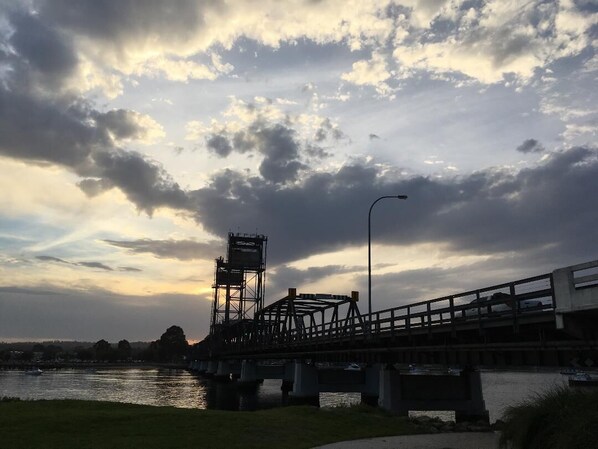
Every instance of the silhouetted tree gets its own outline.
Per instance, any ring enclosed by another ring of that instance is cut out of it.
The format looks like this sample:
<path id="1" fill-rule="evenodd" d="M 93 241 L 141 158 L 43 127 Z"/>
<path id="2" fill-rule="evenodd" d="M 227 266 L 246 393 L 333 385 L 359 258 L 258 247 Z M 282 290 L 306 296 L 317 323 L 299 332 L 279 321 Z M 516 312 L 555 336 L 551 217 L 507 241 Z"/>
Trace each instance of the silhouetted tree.
<path id="1" fill-rule="evenodd" d="M 93 347 L 95 354 L 95 358 L 98 360 L 104 360 L 102 361 L 110 360 L 114 358 L 114 352 L 112 347 L 108 341 L 101 339 L 93 345 Z"/>
<path id="2" fill-rule="evenodd" d="M 43 351 L 43 360 L 55 360 L 63 351 L 62 347 L 57 345 L 55 345 L 49 344 L 51 345 L 47 345 Z"/>
<path id="3" fill-rule="evenodd" d="M 117 358 L 120 360 L 126 360 L 131 358 L 132 349 L 130 343 L 125 339 L 118 341 L 117 352 Z"/>
<path id="4" fill-rule="evenodd" d="M 187 353 L 189 346 L 182 328 L 174 325 L 167 329 L 158 342 L 158 348 L 161 361 L 181 361 Z"/>
<path id="5" fill-rule="evenodd" d="M 89 348 L 85 348 L 82 346 L 78 346 L 74 348 L 74 352 L 77 358 L 81 360 L 89 360 L 93 359 L 94 355 L 93 349 Z"/>
<path id="6" fill-rule="evenodd" d="M 159 340 L 156 340 L 151 342 L 146 349 L 141 352 L 140 357 L 142 360 L 149 361 L 159 361 Z"/>

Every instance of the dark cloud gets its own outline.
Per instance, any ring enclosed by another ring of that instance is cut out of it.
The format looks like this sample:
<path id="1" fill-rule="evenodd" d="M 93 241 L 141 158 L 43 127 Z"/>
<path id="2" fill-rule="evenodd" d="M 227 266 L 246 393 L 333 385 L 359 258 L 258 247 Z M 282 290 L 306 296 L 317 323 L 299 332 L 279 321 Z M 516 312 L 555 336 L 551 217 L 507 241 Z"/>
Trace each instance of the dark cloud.
<path id="1" fill-rule="evenodd" d="M 124 267 L 118 267 L 119 272 L 120 271 L 129 272 L 140 272 L 144 270 L 139 269 L 139 268 L 123 266 Z"/>
<path id="2" fill-rule="evenodd" d="M 30 288 L 26 288 L 15 286 L 10 286 L 6 287 L 0 287 L 0 293 L 7 294 L 14 294 L 35 295 L 39 295 L 43 296 L 52 295 L 58 295 L 62 294 L 56 291 L 44 289 Z M 0 301 L 2 298 L 0 295 Z"/>
<path id="3" fill-rule="evenodd" d="M 61 35 L 51 33 L 37 18 L 20 13 L 10 16 L 11 24 L 15 29 L 12 38 L 17 53 L 11 54 L 5 53 L 9 70 L 5 70 L 3 81 L 0 85 L 0 155 L 29 162 L 60 165 L 87 179 L 79 185 L 87 194 L 92 195 L 113 187 L 119 188 L 140 210 L 151 214 L 156 207 L 172 206 L 184 209 L 186 198 L 184 192 L 172 180 L 159 164 L 136 152 L 130 152 L 114 146 L 114 138 L 119 139 L 143 135 L 146 131 L 134 120 L 137 114 L 131 111 L 120 110 L 104 112 L 97 111 L 90 102 L 76 96 L 60 92 L 59 86 L 41 86 L 34 75 L 37 70 L 64 82 L 64 74 L 71 71 L 74 63 L 66 56 L 69 48 Z M 44 46 L 37 41 L 45 41 Z"/>
<path id="4" fill-rule="evenodd" d="M 283 184 L 295 181 L 300 171 L 306 169 L 307 165 L 301 161 L 302 146 L 297 140 L 295 130 L 291 127 L 280 123 L 270 124 L 259 119 L 245 129 L 237 132 L 231 137 L 225 129 L 206 138 L 207 149 L 225 158 L 233 151 L 244 153 L 251 151 L 255 151 L 262 155 L 263 159 L 259 167 L 259 172 L 264 179 L 275 184 Z M 318 153 L 310 150 L 310 155 L 314 156 Z"/>
<path id="5" fill-rule="evenodd" d="M 280 124 L 271 127 L 263 128 L 256 131 L 255 136 L 258 142 L 258 147 L 260 151 L 265 157 L 259 168 L 260 174 L 267 180 L 276 183 L 283 183 L 296 180 L 300 170 L 307 168 L 307 166 L 299 161 L 299 149 L 294 130 Z"/>
<path id="6" fill-rule="evenodd" d="M 598 231 L 594 225 L 598 217 L 598 211 L 587 206 L 587 198 L 593 197 L 598 189 L 598 157 L 596 148 L 575 147 L 555 154 L 536 167 L 519 171 L 488 169 L 460 177 L 441 179 L 418 176 L 398 179 L 382 174 L 377 167 L 358 164 L 347 165 L 336 172 L 311 174 L 299 184 L 282 188 L 258 178 L 250 178 L 230 170 L 215 176 L 209 186 L 190 193 L 198 211 L 197 220 L 213 234 L 222 235 L 224 230 L 237 228 L 241 224 L 247 229 L 256 229 L 270 237 L 269 260 L 275 263 L 300 259 L 309 255 L 340 249 L 348 245 L 364 245 L 367 240 L 367 214 L 369 206 L 379 196 L 398 193 L 409 195 L 409 200 L 398 202 L 387 201 L 377 205 L 372 216 L 372 234 L 375 241 L 403 245 L 424 242 L 437 242 L 467 253 L 487 254 L 514 251 L 522 252 L 543 248 L 546 254 L 551 247 L 565 260 L 590 258 L 588 247 L 579 241 L 582 234 L 584 242 L 598 240 Z"/>
<path id="7" fill-rule="evenodd" d="M 66 98 L 44 99 L 5 89 L 0 84 L 0 155 L 36 163 L 48 163 L 63 166 L 84 177 L 90 177 L 79 184 L 86 194 L 92 195 L 113 187 L 119 188 L 141 210 L 151 214 L 155 208 L 167 206 L 183 208 L 187 199 L 185 194 L 159 164 L 138 153 L 113 147 L 107 129 L 90 123 L 97 114 L 87 104 L 77 100 L 69 103 Z"/>
<path id="8" fill-rule="evenodd" d="M 209 327 L 210 305 L 208 298 L 203 298 L 196 295 L 168 294 L 140 296 L 120 295 L 103 290 L 85 291 L 42 287 L 25 289 L 17 287 L 0 287 L 0 338 L 19 338 L 24 340 L 47 338 L 55 339 L 96 341 L 103 338 L 113 342 L 122 339 L 148 341 L 157 339 L 171 325 L 178 325 L 183 328 L 188 338 L 201 339 L 207 334 Z"/>
<path id="9" fill-rule="evenodd" d="M 372 140 L 379 139 L 381 138 L 377 135 L 372 133 L 369 134 L 369 139 Z"/>
<path id="10" fill-rule="evenodd" d="M 132 111 L 123 109 L 117 109 L 95 115 L 95 119 L 97 126 L 107 131 L 117 139 L 123 139 L 141 137 L 145 135 L 146 130 L 137 121 L 137 114 Z"/>
<path id="11" fill-rule="evenodd" d="M 323 278 L 341 274 L 352 273 L 356 272 L 360 273 L 366 268 L 363 266 L 353 266 L 331 265 L 316 267 L 310 267 L 306 269 L 299 269 L 285 265 L 279 265 L 273 270 L 269 276 L 268 290 L 270 294 L 270 299 L 276 298 L 286 293 L 287 288 L 292 287 L 300 288 L 305 284 L 319 280 Z M 322 292 L 325 293 L 337 293 L 335 292 Z M 305 292 L 308 293 L 318 293 L 316 292 Z"/>
<path id="12" fill-rule="evenodd" d="M 181 209 L 186 208 L 187 198 L 185 192 L 173 181 L 169 175 L 157 162 L 151 161 L 141 154 L 133 151 L 126 151 L 118 148 L 111 151 L 98 152 L 94 157 L 99 180 L 111 186 L 118 187 L 137 208 L 151 215 L 154 209 L 158 207 L 169 207 Z"/>
<path id="13" fill-rule="evenodd" d="M 155 36 L 161 36 L 168 39 L 170 43 L 183 45 L 193 38 L 197 29 L 203 25 L 203 9 L 220 4 L 217 0 L 198 2 L 190 0 L 175 0 L 166 4 L 158 0 L 144 1 L 142 6 L 137 0 L 102 1 L 82 0 L 75 4 L 62 0 L 39 1 L 40 16 L 60 27 L 74 33 L 95 39 L 97 45 L 103 46 L 122 56 L 123 47 L 130 45 L 141 47 L 155 45 Z"/>
<path id="14" fill-rule="evenodd" d="M 53 262 L 89 268 L 93 268 L 100 269 L 107 271 L 115 271 L 111 267 L 99 262 L 90 261 L 76 262 L 72 262 L 59 258 L 52 256 L 43 255 L 41 256 L 36 256 L 35 258 L 41 261 L 46 262 Z M 129 272 L 139 272 L 143 270 L 137 268 L 131 267 L 118 267 L 118 271 Z"/>
<path id="15" fill-rule="evenodd" d="M 232 145 L 226 137 L 222 135 L 212 134 L 206 141 L 207 148 L 212 151 L 221 157 L 225 157 L 229 156 L 233 149 Z"/>
<path id="16" fill-rule="evenodd" d="M 322 142 L 330 138 L 336 141 L 341 139 L 344 137 L 344 133 L 328 118 L 324 118 L 321 122 L 318 129 L 316 131 L 314 138 L 315 142 Z"/>
<path id="17" fill-rule="evenodd" d="M 205 260 L 214 259 L 225 252 L 224 244 L 218 241 L 214 241 L 206 243 L 199 242 L 192 240 L 162 240 L 141 239 L 132 241 L 103 240 L 104 242 L 117 247 L 126 249 L 133 253 L 148 253 L 160 258 L 171 258 L 181 260 L 188 260 L 201 259 Z"/>
<path id="18" fill-rule="evenodd" d="M 89 268 L 95 268 L 107 271 L 114 271 L 112 268 L 104 264 L 99 262 L 88 261 L 86 262 L 78 262 L 74 264 L 80 266 L 81 266 Z"/>
<path id="19" fill-rule="evenodd" d="M 31 76 L 35 76 L 43 84 L 50 88 L 60 88 L 65 79 L 73 73 L 77 65 L 78 61 L 73 46 L 67 37 L 45 23 L 37 15 L 31 15 L 20 11 L 13 13 L 9 19 L 15 31 L 10 38 L 10 43 L 15 52 L 19 55 L 26 64 Z"/>
<path id="20" fill-rule="evenodd" d="M 537 153 L 544 152 L 545 148 L 535 139 L 527 139 L 520 145 L 515 149 L 518 151 L 524 153 Z"/>
<path id="21" fill-rule="evenodd" d="M 60 263 L 67 264 L 71 264 L 71 263 L 62 259 L 56 257 L 43 255 L 41 256 L 36 256 L 36 259 L 43 261 L 55 262 Z"/>

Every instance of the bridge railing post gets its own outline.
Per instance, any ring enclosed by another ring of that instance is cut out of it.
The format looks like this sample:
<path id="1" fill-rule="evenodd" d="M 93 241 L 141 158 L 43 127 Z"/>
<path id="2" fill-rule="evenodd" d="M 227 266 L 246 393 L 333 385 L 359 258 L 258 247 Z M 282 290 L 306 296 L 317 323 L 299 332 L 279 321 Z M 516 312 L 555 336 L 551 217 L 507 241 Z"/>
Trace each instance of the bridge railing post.
<path id="1" fill-rule="evenodd" d="M 510 297 L 512 302 L 513 316 L 513 330 L 515 334 L 519 334 L 519 325 L 518 318 L 520 310 L 520 305 L 518 300 L 515 295 L 515 288 L 514 284 L 510 284 L 509 289 Z"/>
<path id="2" fill-rule="evenodd" d="M 454 297 L 450 295 L 449 300 L 450 315 L 451 329 L 451 336 L 454 337 L 456 336 L 455 315 L 454 304 Z"/>
<path id="3" fill-rule="evenodd" d="M 432 322 L 431 303 L 429 302 L 428 301 L 426 305 L 427 313 L 427 322 L 428 334 L 428 338 L 431 338 L 432 332 Z"/>

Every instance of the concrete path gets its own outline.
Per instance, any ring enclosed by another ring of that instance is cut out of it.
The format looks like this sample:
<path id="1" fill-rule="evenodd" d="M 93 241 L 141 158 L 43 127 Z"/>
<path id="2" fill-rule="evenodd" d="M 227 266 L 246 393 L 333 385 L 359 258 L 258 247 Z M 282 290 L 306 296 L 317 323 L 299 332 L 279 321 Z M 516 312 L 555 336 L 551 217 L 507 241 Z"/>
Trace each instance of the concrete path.
<path id="1" fill-rule="evenodd" d="M 488 432 L 481 433 L 473 432 L 460 433 L 424 434 L 418 435 L 396 436 L 356 440 L 334 443 L 318 447 L 313 449 L 410 449 L 497 449 L 500 433 Z"/>

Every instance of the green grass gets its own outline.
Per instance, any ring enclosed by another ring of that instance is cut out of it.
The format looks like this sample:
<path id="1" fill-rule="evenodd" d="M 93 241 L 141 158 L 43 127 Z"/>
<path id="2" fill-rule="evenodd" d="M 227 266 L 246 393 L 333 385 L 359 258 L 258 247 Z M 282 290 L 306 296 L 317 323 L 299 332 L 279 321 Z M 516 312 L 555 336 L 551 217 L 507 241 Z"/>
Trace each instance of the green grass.
<path id="1" fill-rule="evenodd" d="M 306 448 L 338 441 L 372 437 L 416 433 L 416 427 L 405 418 L 396 417 L 373 408 L 363 406 L 320 409 L 313 407 L 289 407 L 251 412 L 233 412 L 210 410 L 196 410 L 89 401 L 62 400 L 58 401 L 0 401 L 0 448 L 18 449 L 23 448 L 97 449 L 104 448 L 195 448 L 225 449 L 278 448 Z"/>
<path id="2" fill-rule="evenodd" d="M 594 449 L 598 448 L 598 390 L 583 390 L 560 387 L 540 395 L 536 396 L 508 409 L 503 418 L 506 424 L 501 436 L 501 447 L 507 447 L 508 444 L 512 444 L 513 449 Z"/>

